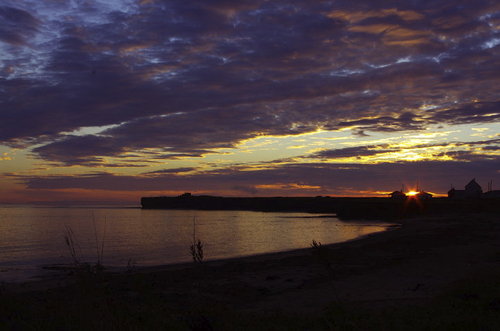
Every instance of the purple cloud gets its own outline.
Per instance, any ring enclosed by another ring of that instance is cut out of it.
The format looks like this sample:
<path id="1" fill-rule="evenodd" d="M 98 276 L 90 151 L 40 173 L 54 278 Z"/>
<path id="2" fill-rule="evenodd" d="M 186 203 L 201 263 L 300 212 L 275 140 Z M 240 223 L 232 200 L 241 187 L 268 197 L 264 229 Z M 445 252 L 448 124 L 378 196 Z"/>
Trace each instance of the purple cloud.
<path id="1" fill-rule="evenodd" d="M 348 190 L 352 193 L 358 191 L 390 191 L 400 187 L 402 183 L 413 186 L 418 181 L 423 189 L 444 194 L 452 183 L 457 186 L 467 182 L 472 173 L 482 184 L 492 179 L 498 179 L 498 165 L 499 157 L 491 159 L 482 159 L 475 162 L 461 161 L 452 162 L 436 161 L 384 163 L 370 165 L 366 164 L 337 164 L 311 163 L 284 165 L 264 170 L 254 170 L 240 171 L 235 168 L 195 174 L 158 173 L 154 176 L 121 176 L 104 173 L 73 176 L 16 177 L 32 189 L 95 189 L 117 191 L 176 191 L 180 192 L 191 191 L 212 193 L 225 192 L 233 195 L 244 194 L 281 194 L 288 194 L 293 185 L 317 187 L 314 191 L 318 194 L 345 194 Z M 262 186 L 282 184 L 283 186 L 267 192 Z"/>
<path id="2" fill-rule="evenodd" d="M 27 40 L 37 32 L 38 20 L 28 12 L 17 8 L 5 6 L 0 6 L 0 42 L 4 42 L 13 45 L 22 45 L 26 44 Z"/>
<path id="3" fill-rule="evenodd" d="M 355 126 L 359 136 L 377 132 L 420 130 L 432 124 L 492 123 L 498 121 L 499 87 L 497 73 L 500 69 L 498 22 L 498 6 L 490 1 L 421 2 L 325 1 L 154 1 L 78 2 L 72 7 L 65 2 L 23 1 L 8 0 L 0 10 L 0 50 L 5 60 L 0 70 L 0 143 L 6 145 L 41 145 L 32 150 L 41 159 L 69 164 L 97 165 L 107 156 L 119 157 L 133 150 L 157 148 L 173 157 L 202 155 L 222 147 L 234 147 L 238 142 L 264 134 L 290 135 L 323 129 L 332 130 Z M 81 128 L 115 125 L 99 135 L 76 136 L 68 133 Z M 421 109 L 424 102 L 436 107 Z"/>

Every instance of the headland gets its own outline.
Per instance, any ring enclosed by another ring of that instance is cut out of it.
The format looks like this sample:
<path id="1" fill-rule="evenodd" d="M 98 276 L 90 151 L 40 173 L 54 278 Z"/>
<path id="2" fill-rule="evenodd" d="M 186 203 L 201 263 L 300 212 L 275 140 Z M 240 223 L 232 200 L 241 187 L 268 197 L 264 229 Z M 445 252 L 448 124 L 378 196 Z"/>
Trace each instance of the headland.
<path id="1" fill-rule="evenodd" d="M 333 213 L 342 219 L 378 219 L 382 218 L 393 219 L 421 216 L 432 216 L 455 215 L 483 212 L 500 212 L 500 198 L 488 199 L 466 199 L 462 200 L 446 198 L 432 198 L 428 199 L 410 198 L 400 199 L 371 197 L 367 198 L 318 196 L 314 197 L 224 197 L 204 195 L 197 196 L 187 193 L 174 197 L 143 197 L 140 202 L 143 209 L 176 209 L 199 210 L 241 210 L 275 212 L 299 212 L 322 213 Z"/>

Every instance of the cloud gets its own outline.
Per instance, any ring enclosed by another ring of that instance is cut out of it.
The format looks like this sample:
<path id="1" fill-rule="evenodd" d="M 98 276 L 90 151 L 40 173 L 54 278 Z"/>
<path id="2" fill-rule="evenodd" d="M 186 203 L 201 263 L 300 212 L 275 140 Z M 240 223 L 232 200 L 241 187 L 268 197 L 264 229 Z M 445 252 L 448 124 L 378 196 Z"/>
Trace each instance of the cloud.
<path id="1" fill-rule="evenodd" d="M 388 145 L 375 146 L 374 144 L 369 146 L 347 147 L 346 148 L 325 150 L 315 153 L 308 157 L 319 158 L 339 158 L 352 157 L 369 156 L 395 151 L 394 149 L 387 149 Z M 377 147 L 387 148 L 385 149 L 378 149 Z"/>
<path id="2" fill-rule="evenodd" d="M 497 159 L 499 155 L 489 153 L 499 149 L 500 139 L 489 139 L 491 140 L 473 141 L 465 142 L 455 141 L 439 143 L 433 143 L 417 144 L 409 146 L 402 144 L 389 145 L 389 144 L 369 145 L 331 149 L 327 149 L 301 157 L 307 160 L 307 158 L 314 159 L 318 158 L 325 159 L 347 158 L 354 157 L 375 156 L 381 154 L 392 153 L 396 153 L 404 151 L 427 151 L 431 149 L 438 152 L 428 156 L 431 157 L 440 157 L 447 156 L 455 161 L 473 161 Z"/>
<path id="3" fill-rule="evenodd" d="M 190 172 L 196 170 L 196 168 L 192 167 L 185 167 L 181 168 L 173 168 L 160 170 L 147 172 L 144 174 L 149 175 L 153 175 L 172 174 L 177 174 L 181 173 Z"/>
<path id="4" fill-rule="evenodd" d="M 459 106 L 435 112 L 432 116 L 431 119 L 437 123 L 463 124 L 466 123 L 489 122 L 494 122 L 500 120 L 500 114 L 499 109 L 500 105 L 500 101 L 496 101 L 494 102 L 479 102 L 465 103 Z"/>
<path id="5" fill-rule="evenodd" d="M 243 193 L 249 194 L 270 195 L 288 194 L 300 188 L 308 187 L 317 194 L 341 195 L 348 191 L 392 191 L 403 183 L 409 186 L 415 185 L 418 181 L 423 189 L 434 192 L 443 193 L 449 188 L 448 184 L 460 185 L 466 183 L 473 174 L 481 184 L 498 177 L 498 165 L 499 157 L 487 160 L 482 159 L 475 162 L 461 161 L 452 162 L 438 161 L 382 163 L 373 165 L 308 163 L 285 165 L 267 169 L 239 171 L 238 169 L 229 169 L 193 174 L 162 173 L 155 176 L 121 176 L 104 173 L 74 176 L 16 177 L 26 183 L 28 189 L 40 190 L 51 189 L 51 190 L 74 189 L 145 192 L 150 191 L 189 192 L 218 193 L 236 195 Z"/>
<path id="6" fill-rule="evenodd" d="M 121 157 L 133 151 L 159 148 L 167 158 L 204 155 L 218 148 L 234 147 L 243 140 L 264 135 L 290 135 L 314 131 L 350 128 L 360 135 L 422 129 L 434 124 L 489 123 L 498 122 L 500 60 L 497 39 L 498 5 L 488 1 L 429 2 L 317 1 L 143 1 L 81 2 L 69 3 L 26 0 L 23 4 L 10 0 L 0 10 L 0 40 L 9 46 L 1 48 L 6 63 L 0 70 L 0 144 L 36 146 L 33 151 L 41 159 L 72 165 L 98 165 L 107 157 Z M 74 135 L 76 129 L 114 125 L 100 134 Z M 360 153 L 373 153 L 368 148 Z"/>
<path id="7" fill-rule="evenodd" d="M 0 6 L 0 41 L 13 45 L 22 45 L 26 44 L 28 39 L 34 35 L 37 31 L 37 27 L 40 22 L 28 12 L 23 10 L 7 6 Z"/>
<path id="8" fill-rule="evenodd" d="M 41 158 L 48 160 L 54 160 L 65 163 L 69 165 L 80 164 L 92 165 L 100 162 L 102 158 L 93 155 L 106 156 L 118 155 L 122 151 L 115 148 L 115 146 L 109 145 L 109 142 L 106 138 L 89 135 L 85 136 L 70 136 L 61 141 L 56 142 L 34 149 L 34 152 L 38 154 Z"/>

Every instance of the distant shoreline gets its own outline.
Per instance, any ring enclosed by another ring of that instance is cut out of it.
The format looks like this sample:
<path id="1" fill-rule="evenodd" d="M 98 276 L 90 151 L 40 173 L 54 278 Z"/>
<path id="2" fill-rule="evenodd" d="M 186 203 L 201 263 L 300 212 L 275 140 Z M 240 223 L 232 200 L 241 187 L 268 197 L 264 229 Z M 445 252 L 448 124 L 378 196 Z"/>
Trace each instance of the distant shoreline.
<path id="1" fill-rule="evenodd" d="M 196 196 L 188 194 L 175 197 L 141 197 L 141 205 L 143 209 L 174 209 L 197 210 L 239 210 L 273 212 L 298 212 L 321 213 L 331 213 L 342 219 L 376 219 L 383 218 L 396 219 L 421 216 L 434 216 L 455 215 L 482 212 L 500 212 L 500 199 L 452 199 L 446 198 L 414 199 L 410 198 L 406 199 L 377 198 L 335 197 L 322 196 L 312 197 L 223 197 L 202 195 Z"/>

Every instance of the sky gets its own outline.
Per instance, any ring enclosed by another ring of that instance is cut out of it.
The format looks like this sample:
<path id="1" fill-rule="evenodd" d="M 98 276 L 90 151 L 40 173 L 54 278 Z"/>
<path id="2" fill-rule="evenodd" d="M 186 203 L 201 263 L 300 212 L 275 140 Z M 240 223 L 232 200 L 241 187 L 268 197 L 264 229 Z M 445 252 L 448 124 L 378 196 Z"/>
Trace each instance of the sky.
<path id="1" fill-rule="evenodd" d="M 492 179 L 494 189 L 500 189 L 500 2 L 491 0 L 422 1 L 348 0 L 274 0 L 1 0 L 0 11 L 0 203 L 63 202 L 138 203 L 141 196 L 176 195 L 186 192 L 227 196 L 383 196 L 405 185 L 407 189 L 419 188 L 437 195 L 446 194 L 452 185 L 459 190 L 474 177 L 485 190 Z"/>

